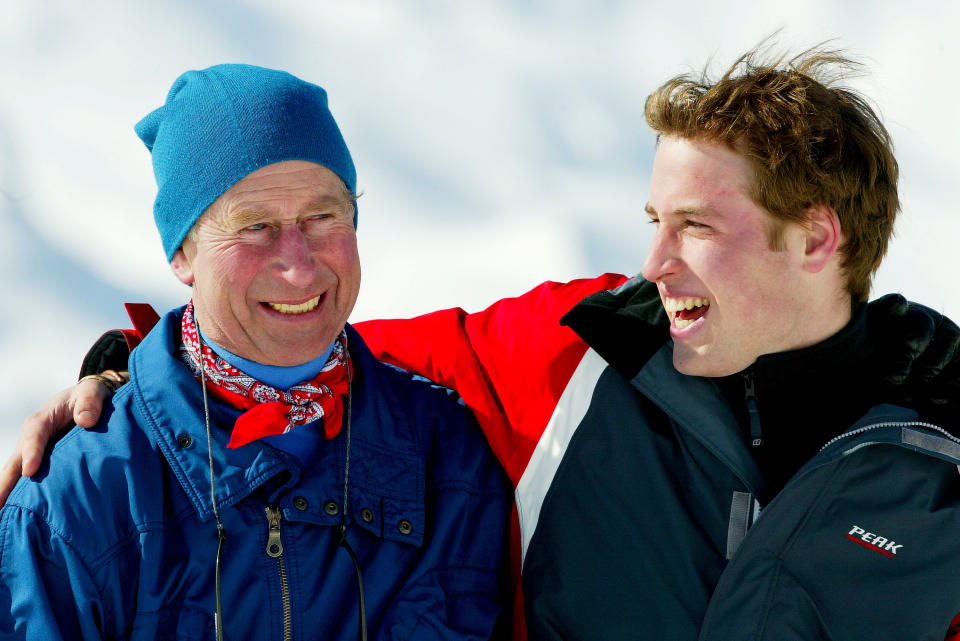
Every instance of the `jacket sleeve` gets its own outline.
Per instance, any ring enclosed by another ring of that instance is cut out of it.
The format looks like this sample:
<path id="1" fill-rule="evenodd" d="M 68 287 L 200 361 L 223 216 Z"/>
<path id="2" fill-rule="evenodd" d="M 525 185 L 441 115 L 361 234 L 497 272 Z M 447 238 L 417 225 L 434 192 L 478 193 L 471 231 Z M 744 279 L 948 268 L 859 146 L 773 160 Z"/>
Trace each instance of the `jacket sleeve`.
<path id="1" fill-rule="evenodd" d="M 0 623 L 0 639 L 54 640 L 61 639 L 90 641 L 103 638 L 101 627 L 105 622 L 99 593 L 86 566 L 60 534 L 53 531 L 30 510 L 7 505 L 0 516 Z"/>
<path id="2" fill-rule="evenodd" d="M 562 283 L 546 282 L 519 297 L 504 299 L 477 313 L 468 313 L 457 307 L 410 319 L 370 321 L 355 325 L 376 357 L 456 390 L 476 416 L 494 452 L 515 486 L 520 479 L 540 436 L 569 380 L 588 347 L 570 328 L 560 326 L 559 319 L 584 297 L 599 290 L 618 286 L 627 278 L 617 274 L 606 274 L 600 277 Z"/>

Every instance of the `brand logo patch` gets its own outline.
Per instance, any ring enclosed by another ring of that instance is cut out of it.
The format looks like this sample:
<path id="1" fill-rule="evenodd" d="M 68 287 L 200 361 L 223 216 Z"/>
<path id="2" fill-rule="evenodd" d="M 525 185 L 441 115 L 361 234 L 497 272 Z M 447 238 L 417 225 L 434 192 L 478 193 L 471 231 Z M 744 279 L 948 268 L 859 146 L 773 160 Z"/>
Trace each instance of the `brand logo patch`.
<path id="1" fill-rule="evenodd" d="M 846 538 L 854 542 L 867 548 L 882 554 L 889 558 L 893 558 L 903 546 L 895 541 L 868 531 L 854 524 L 846 537 Z"/>

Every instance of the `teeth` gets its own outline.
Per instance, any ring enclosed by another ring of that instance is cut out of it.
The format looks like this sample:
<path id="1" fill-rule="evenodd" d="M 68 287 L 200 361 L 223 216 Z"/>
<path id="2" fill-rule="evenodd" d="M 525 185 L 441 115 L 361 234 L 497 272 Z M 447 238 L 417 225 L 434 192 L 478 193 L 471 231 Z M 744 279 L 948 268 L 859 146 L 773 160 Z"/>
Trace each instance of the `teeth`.
<path id="1" fill-rule="evenodd" d="M 285 314 L 300 314 L 308 312 L 316 308 L 319 303 L 320 298 L 319 296 L 300 304 L 294 305 L 279 303 L 268 303 L 269 306 L 276 311 Z"/>
<path id="2" fill-rule="evenodd" d="M 674 322 L 675 326 L 679 329 L 684 329 L 690 325 L 694 322 L 693 320 L 675 319 Z"/>
<path id="3" fill-rule="evenodd" d="M 709 306 L 709 299 L 693 297 L 679 298 L 668 297 L 664 299 L 665 310 L 669 313 L 675 313 L 682 310 L 690 310 L 696 307 Z"/>

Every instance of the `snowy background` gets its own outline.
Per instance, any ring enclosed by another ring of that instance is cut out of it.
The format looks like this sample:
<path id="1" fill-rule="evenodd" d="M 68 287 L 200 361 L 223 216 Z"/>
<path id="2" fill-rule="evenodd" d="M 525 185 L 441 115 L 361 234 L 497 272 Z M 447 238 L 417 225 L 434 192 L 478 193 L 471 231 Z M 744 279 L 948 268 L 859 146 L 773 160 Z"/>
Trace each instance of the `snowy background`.
<path id="1" fill-rule="evenodd" d="M 866 63 L 871 74 L 850 83 L 873 98 L 893 135 L 902 173 L 903 217 L 873 292 L 896 291 L 959 318 L 954 245 L 960 233 L 958 90 L 955 78 L 960 10 L 939 2 L 722 2 L 655 3 L 638 0 L 492 0 L 487 2 L 234 0 L 153 2 L 3 0 L 0 4 L 0 378 L 0 455 L 7 455 L 23 417 L 52 392 L 71 383 L 88 346 L 106 329 L 129 326 L 121 302 L 149 301 L 162 311 L 187 300 L 187 290 L 169 273 L 152 220 L 153 181 L 148 154 L 132 131 L 133 123 L 162 102 L 172 81 L 183 71 L 223 62 L 244 62 L 284 69 L 325 87 L 357 166 L 361 191 L 359 237 L 365 279 L 353 320 L 383 315 L 402 316 L 456 304 L 475 310 L 502 296 L 516 294 L 543 280 L 639 270 L 650 236 L 643 214 L 655 141 L 641 118 L 644 98 L 667 77 L 701 67 L 712 56 L 717 70 L 778 28 L 780 45 L 797 50 L 830 38 Z"/>

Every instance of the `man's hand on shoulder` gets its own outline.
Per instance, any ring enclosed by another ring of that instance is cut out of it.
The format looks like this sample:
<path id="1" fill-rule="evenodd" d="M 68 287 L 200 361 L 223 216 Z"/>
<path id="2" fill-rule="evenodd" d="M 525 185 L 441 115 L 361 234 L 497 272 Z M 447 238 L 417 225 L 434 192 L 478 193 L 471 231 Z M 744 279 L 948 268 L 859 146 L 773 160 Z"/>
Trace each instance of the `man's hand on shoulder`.
<path id="1" fill-rule="evenodd" d="M 97 375 L 85 377 L 75 385 L 60 391 L 45 402 L 38 411 L 29 416 L 23 424 L 16 449 L 0 470 L 0 506 L 4 505 L 9 494 L 21 476 L 32 476 L 40 467 L 45 451 L 57 435 L 66 431 L 75 424 L 87 428 L 94 427 L 99 419 L 104 402 L 114 390 L 128 380 L 128 373 L 108 370 Z"/>

